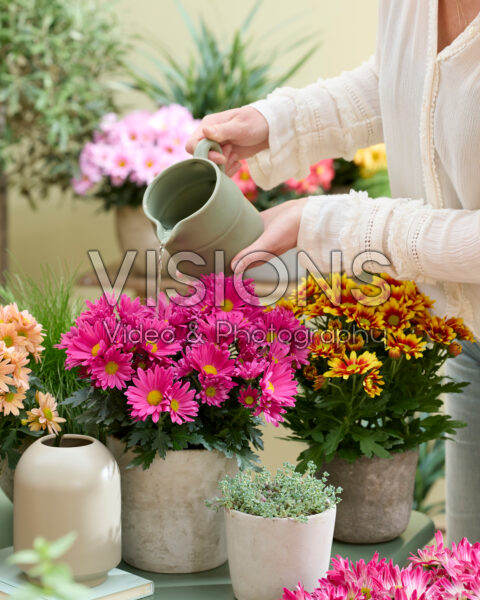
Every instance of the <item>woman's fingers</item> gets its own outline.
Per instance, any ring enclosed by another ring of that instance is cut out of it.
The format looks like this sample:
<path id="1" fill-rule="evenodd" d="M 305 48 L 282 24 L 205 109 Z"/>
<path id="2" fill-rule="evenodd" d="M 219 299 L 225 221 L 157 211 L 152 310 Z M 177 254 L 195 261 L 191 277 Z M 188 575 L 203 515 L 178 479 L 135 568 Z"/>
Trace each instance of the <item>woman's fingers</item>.
<path id="1" fill-rule="evenodd" d="M 231 148 L 230 152 L 236 152 L 237 158 L 231 160 L 232 164 L 240 159 L 247 158 L 268 147 L 268 123 L 261 113 L 252 107 L 248 106 L 238 109 L 234 109 L 205 116 L 186 144 L 187 151 L 193 153 L 198 142 L 206 137 L 220 144 L 228 162 L 230 154 L 225 151 L 226 146 Z M 217 163 L 224 164 L 223 158 L 212 152 L 209 156 Z"/>

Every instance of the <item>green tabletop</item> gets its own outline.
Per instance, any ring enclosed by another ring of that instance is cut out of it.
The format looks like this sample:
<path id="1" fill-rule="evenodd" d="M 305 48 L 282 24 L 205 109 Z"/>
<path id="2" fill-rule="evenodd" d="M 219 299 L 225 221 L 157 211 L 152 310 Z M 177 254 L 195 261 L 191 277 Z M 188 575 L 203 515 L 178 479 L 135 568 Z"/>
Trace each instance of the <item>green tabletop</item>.
<path id="1" fill-rule="evenodd" d="M 136 570 L 123 562 L 119 567 L 154 581 L 155 585 L 155 594 L 150 598 L 156 598 L 164 600 L 235 600 L 230 583 L 228 565 L 225 564 L 216 569 L 200 573 L 183 575 L 158 574 Z M 332 557 L 338 554 L 343 557 L 347 557 L 354 561 L 362 559 L 369 560 L 377 551 L 381 558 L 392 559 L 394 563 L 401 565 L 405 564 L 410 554 L 431 541 L 434 535 L 434 525 L 430 518 L 421 513 L 413 512 L 407 529 L 402 536 L 391 542 L 373 545 L 351 545 L 338 542 L 334 542 L 332 550 Z M 4 547 L 12 544 L 12 506 L 0 490 L 0 547 Z"/>

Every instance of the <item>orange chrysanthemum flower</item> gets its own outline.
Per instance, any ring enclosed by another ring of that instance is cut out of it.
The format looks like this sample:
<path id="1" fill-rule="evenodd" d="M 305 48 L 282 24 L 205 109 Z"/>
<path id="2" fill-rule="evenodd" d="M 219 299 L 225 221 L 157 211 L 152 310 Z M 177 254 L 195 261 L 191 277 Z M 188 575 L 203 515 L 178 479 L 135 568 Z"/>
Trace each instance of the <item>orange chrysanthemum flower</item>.
<path id="1" fill-rule="evenodd" d="M 364 347 L 365 343 L 364 337 L 359 333 L 355 335 L 350 334 L 348 338 L 345 340 L 345 344 L 348 351 L 359 351 Z"/>
<path id="2" fill-rule="evenodd" d="M 390 331 L 395 331 L 407 328 L 411 326 L 410 319 L 414 316 L 414 312 L 410 310 L 405 304 L 403 304 L 394 298 L 391 298 L 378 308 L 383 321 L 383 327 Z"/>
<path id="3" fill-rule="evenodd" d="M 381 314 L 377 311 L 375 309 L 358 304 L 358 305 L 346 309 L 347 322 L 356 322 L 360 328 L 369 331 L 373 329 L 382 329 L 383 325 L 383 320 Z"/>
<path id="4" fill-rule="evenodd" d="M 444 320 L 437 316 L 433 316 L 425 320 L 421 325 L 432 341 L 444 344 L 449 344 L 457 335 L 454 329 L 449 325 Z"/>
<path id="5" fill-rule="evenodd" d="M 319 391 L 323 386 L 325 382 L 325 377 L 322 375 L 318 375 L 315 379 L 313 385 L 314 392 L 315 391 Z"/>
<path id="6" fill-rule="evenodd" d="M 352 375 L 361 375 L 367 373 L 367 372 L 381 367 L 382 363 L 374 353 L 366 352 L 362 353 L 358 357 L 356 351 L 351 351 L 350 356 L 338 357 L 334 357 L 328 360 L 328 364 L 331 369 L 324 373 L 324 377 L 340 377 L 347 379 Z"/>
<path id="7" fill-rule="evenodd" d="M 452 342 L 448 347 L 448 351 L 451 356 L 455 357 L 459 355 L 462 351 L 462 346 L 457 342 Z"/>
<path id="8" fill-rule="evenodd" d="M 303 368 L 303 374 L 306 379 L 312 381 L 315 379 L 318 374 L 317 368 L 313 365 L 308 365 Z"/>
<path id="9" fill-rule="evenodd" d="M 402 332 L 398 332 L 387 337 L 386 345 L 389 350 L 389 355 L 393 358 L 397 358 L 398 349 L 408 360 L 411 358 L 419 358 L 423 356 L 423 353 L 426 347 L 426 341 L 414 334 L 405 334 Z"/>
<path id="10" fill-rule="evenodd" d="M 450 318 L 446 320 L 446 325 L 452 328 L 456 334 L 457 337 L 461 340 L 465 340 L 471 342 L 476 342 L 472 332 L 468 328 L 466 325 L 464 325 L 463 319 L 459 318 Z"/>
<path id="11" fill-rule="evenodd" d="M 308 347 L 313 356 L 319 358 L 328 358 L 336 356 L 343 354 L 343 350 L 340 344 L 334 343 L 333 338 L 331 342 L 323 341 L 321 337 L 322 334 L 319 335 L 315 334 L 313 343 Z M 334 333 L 329 331 L 324 333 L 331 335 Z"/>
<path id="12" fill-rule="evenodd" d="M 382 386 L 384 385 L 384 381 L 378 370 L 373 370 L 365 377 L 363 381 L 363 385 L 364 389 L 368 396 L 372 397 L 379 396 L 382 391 Z"/>

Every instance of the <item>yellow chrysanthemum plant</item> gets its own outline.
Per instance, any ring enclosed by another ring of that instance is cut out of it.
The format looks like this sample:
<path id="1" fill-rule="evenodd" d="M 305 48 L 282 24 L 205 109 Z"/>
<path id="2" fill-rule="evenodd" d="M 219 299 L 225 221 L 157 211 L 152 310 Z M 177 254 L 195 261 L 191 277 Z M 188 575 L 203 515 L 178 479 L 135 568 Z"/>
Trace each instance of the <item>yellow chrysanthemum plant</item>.
<path id="1" fill-rule="evenodd" d="M 447 359 L 452 359 L 462 351 L 461 342 L 474 342 L 473 335 L 459 318 L 441 318 L 432 314 L 433 301 L 420 292 L 415 282 L 396 280 L 386 274 L 374 277 L 372 284 L 358 284 L 344 274 L 333 274 L 329 281 L 309 275 L 287 301 L 282 301 L 310 330 L 308 363 L 296 371 L 300 390 L 296 404 L 285 416 L 285 424 L 291 432 L 289 439 L 306 442 L 309 447 L 299 455 L 299 468 L 303 469 L 311 459 L 320 467 L 337 455 L 352 462 L 362 456 L 390 457 L 392 453 L 408 451 L 427 441 L 447 437 L 464 425 L 442 412 L 442 393 L 459 393 L 466 384 L 452 381 L 439 371 Z"/>
<path id="2" fill-rule="evenodd" d="M 42 357 L 44 335 L 43 328 L 27 310 L 20 311 L 15 303 L 0 306 L 0 459 L 8 459 L 9 465 L 13 468 L 19 456 L 18 449 L 24 442 L 47 433 L 58 434 L 65 419 L 58 415 L 56 399 L 49 393 L 42 390 L 41 382 L 31 375 L 31 361 L 38 363 Z"/>

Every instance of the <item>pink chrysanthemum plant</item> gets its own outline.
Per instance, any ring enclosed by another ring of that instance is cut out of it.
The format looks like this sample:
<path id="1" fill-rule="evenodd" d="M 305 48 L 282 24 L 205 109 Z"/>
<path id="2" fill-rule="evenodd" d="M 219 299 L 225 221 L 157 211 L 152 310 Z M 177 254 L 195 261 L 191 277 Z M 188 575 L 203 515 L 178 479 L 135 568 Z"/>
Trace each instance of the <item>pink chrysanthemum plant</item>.
<path id="1" fill-rule="evenodd" d="M 146 186 L 160 173 L 169 166 L 190 156 L 185 149 L 185 145 L 197 123 L 188 109 L 176 104 L 164 106 L 153 112 L 144 110 L 133 111 L 122 118 L 113 113 L 105 115 L 92 141 L 86 144 L 80 155 L 78 176 L 72 180 L 72 184 L 75 192 L 80 195 L 90 194 L 103 199 L 105 209 L 123 205 L 140 206 Z"/>
<path id="2" fill-rule="evenodd" d="M 362 560 L 355 564 L 338 556 L 332 560 L 332 569 L 320 580 L 316 589 L 312 591 L 306 591 L 300 582 L 295 590 L 285 590 L 281 600 L 339 600 L 348 599 L 365 600 L 369 599 L 396 600 L 477 600 L 480 596 L 480 543 L 471 544 L 467 539 L 463 539 L 458 545 L 454 544 L 449 548 L 445 547 L 441 533 L 437 532 L 435 545 L 428 546 L 410 558 L 410 564 L 403 569 L 384 559 L 380 560 L 377 553 L 367 564 Z"/>
<path id="3" fill-rule="evenodd" d="M 229 456 L 236 455 L 245 466 L 255 458 L 252 449 L 262 449 L 262 438 L 259 426 L 263 420 L 278 425 L 289 407 L 294 406 L 297 387 L 294 377 L 295 370 L 306 363 L 308 332 L 288 309 L 279 306 L 267 312 L 261 305 L 251 282 L 220 275 L 202 277 L 191 297 L 173 296 L 169 303 L 162 294 L 156 302 L 143 304 L 124 295 L 117 300 L 103 296 L 80 315 L 72 329 L 62 336 L 60 347 L 66 349 L 66 369 L 78 369 L 79 377 L 89 382 L 91 387 L 78 392 L 66 402 L 83 408 L 82 422 L 99 427 L 101 435 L 111 435 L 123 440 L 137 455 L 133 463 L 148 467 L 157 454 L 164 457 L 168 450 L 195 448 L 217 449 Z"/>
<path id="4" fill-rule="evenodd" d="M 13 469 L 19 456 L 16 451 L 21 444 L 32 438 L 48 433 L 58 434 L 61 430 L 60 424 L 66 420 L 59 416 L 55 399 L 52 395 L 41 390 L 40 382 L 32 381 L 30 365 L 31 361 L 39 362 L 44 349 L 42 345 L 44 339 L 43 328 L 27 310 L 20 311 L 15 303 L 0 306 L 0 459 L 8 458 L 9 464 Z"/>

